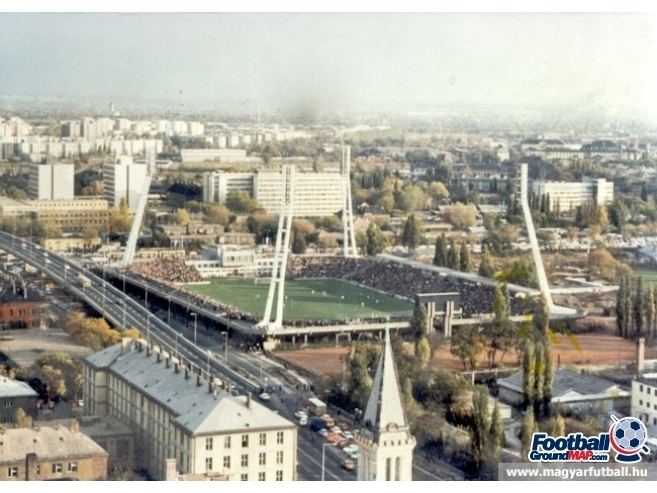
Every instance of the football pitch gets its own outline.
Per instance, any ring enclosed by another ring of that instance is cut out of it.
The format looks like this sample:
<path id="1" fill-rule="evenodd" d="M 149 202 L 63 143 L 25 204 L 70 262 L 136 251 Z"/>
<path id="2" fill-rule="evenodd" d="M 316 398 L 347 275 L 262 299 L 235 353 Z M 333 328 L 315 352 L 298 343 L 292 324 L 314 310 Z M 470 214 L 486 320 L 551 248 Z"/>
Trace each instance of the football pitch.
<path id="1" fill-rule="evenodd" d="M 298 279 L 285 281 L 285 304 L 284 319 L 290 321 L 317 320 L 350 320 L 360 318 L 374 318 L 390 316 L 410 316 L 413 308 L 411 303 L 368 289 L 359 287 L 345 281 L 334 279 Z M 253 279 L 220 278 L 210 280 L 208 284 L 192 284 L 185 286 L 191 291 L 214 299 L 237 308 L 242 311 L 258 317 L 263 316 L 270 279 L 259 279 L 256 284 Z"/>

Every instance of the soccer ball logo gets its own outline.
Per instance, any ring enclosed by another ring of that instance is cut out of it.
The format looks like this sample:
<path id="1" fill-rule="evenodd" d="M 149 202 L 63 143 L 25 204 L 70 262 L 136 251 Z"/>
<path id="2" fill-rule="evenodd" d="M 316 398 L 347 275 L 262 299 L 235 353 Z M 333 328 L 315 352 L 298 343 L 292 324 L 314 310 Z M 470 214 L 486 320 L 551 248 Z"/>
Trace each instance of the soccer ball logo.
<path id="1" fill-rule="evenodd" d="M 609 434 L 612 448 L 617 452 L 616 461 L 621 462 L 639 462 L 641 458 L 640 452 L 646 453 L 650 453 L 649 449 L 645 444 L 648 438 L 646 426 L 641 420 L 633 417 L 627 417 L 620 419 L 612 415 L 612 423 Z"/>

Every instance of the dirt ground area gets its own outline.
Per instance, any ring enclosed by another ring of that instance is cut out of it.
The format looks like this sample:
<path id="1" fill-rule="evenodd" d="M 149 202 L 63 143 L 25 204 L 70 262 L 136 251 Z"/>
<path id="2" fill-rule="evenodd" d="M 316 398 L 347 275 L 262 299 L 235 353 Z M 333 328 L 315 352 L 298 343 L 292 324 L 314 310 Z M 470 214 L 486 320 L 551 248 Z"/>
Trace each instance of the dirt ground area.
<path id="1" fill-rule="evenodd" d="M 586 333 L 584 334 L 554 334 L 552 340 L 555 362 L 564 365 L 589 365 L 600 366 L 624 364 L 634 361 L 635 355 L 635 342 L 625 340 L 609 334 Z M 342 372 L 344 358 L 350 350 L 345 347 L 334 347 L 277 352 L 278 356 L 317 374 L 324 375 L 334 375 Z M 450 353 L 449 345 L 442 345 L 435 353 L 432 365 L 436 369 L 440 368 L 458 371 L 463 371 L 463 363 Z M 506 354 L 502 364 L 507 367 L 518 366 L 516 353 Z M 646 359 L 652 359 L 657 358 L 657 347 L 646 348 Z M 485 353 L 479 357 L 479 368 L 486 368 Z"/>

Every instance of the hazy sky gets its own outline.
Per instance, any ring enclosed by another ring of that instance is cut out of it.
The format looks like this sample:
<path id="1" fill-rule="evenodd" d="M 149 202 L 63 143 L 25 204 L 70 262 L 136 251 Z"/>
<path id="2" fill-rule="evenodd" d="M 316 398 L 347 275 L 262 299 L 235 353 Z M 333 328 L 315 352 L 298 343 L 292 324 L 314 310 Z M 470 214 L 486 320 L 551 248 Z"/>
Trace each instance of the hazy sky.
<path id="1" fill-rule="evenodd" d="M 106 100 L 161 99 L 184 102 L 212 101 L 323 110 L 430 104 L 518 105 L 595 104 L 616 106 L 647 113 L 657 110 L 655 63 L 657 59 L 657 25 L 650 15 L 585 14 L 213 14 L 0 14 L 0 95 L 65 96 L 70 99 Z"/>

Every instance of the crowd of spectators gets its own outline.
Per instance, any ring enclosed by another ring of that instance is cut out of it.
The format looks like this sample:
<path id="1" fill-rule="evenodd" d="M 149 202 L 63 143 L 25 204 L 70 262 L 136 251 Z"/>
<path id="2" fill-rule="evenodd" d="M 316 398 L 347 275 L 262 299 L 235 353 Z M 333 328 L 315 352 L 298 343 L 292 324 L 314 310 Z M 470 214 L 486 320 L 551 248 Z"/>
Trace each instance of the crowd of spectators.
<path id="1" fill-rule="evenodd" d="M 464 317 L 491 313 L 494 296 L 494 287 L 465 280 L 406 265 L 374 259 L 363 258 L 323 257 L 293 257 L 288 260 L 288 276 L 298 278 L 321 278 L 326 277 L 344 279 L 365 287 L 382 291 L 414 301 L 417 294 L 424 293 L 439 293 L 458 292 L 460 296 L 460 306 Z M 511 299 L 511 311 L 514 315 L 525 312 L 524 301 L 520 299 Z"/>
<path id="2" fill-rule="evenodd" d="M 202 277 L 195 267 L 186 265 L 183 259 L 159 259 L 154 261 L 134 263 L 130 266 L 130 270 L 145 277 L 167 283 L 185 283 L 198 282 L 202 281 Z"/>

